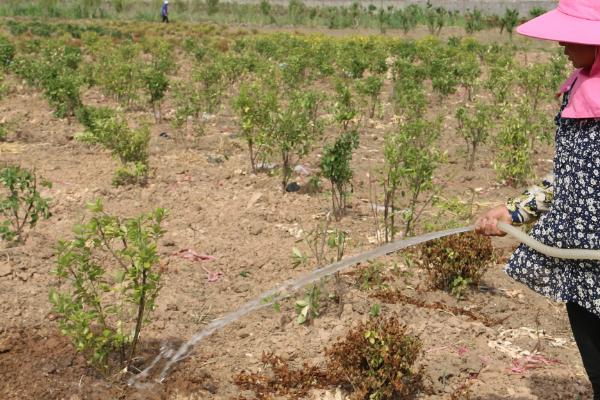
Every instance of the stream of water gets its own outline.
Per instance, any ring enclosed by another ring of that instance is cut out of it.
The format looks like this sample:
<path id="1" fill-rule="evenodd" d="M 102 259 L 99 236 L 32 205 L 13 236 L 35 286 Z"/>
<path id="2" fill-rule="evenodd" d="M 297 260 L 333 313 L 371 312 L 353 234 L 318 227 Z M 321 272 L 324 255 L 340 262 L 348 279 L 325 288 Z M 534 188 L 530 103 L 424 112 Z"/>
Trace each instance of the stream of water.
<path id="1" fill-rule="evenodd" d="M 286 295 L 295 291 L 309 284 L 359 263 L 375 259 L 402 249 L 439 238 L 473 230 L 473 226 L 469 226 L 425 234 L 389 243 L 368 251 L 352 256 L 311 272 L 292 281 L 280 285 L 247 302 L 237 309 L 222 317 L 214 320 L 201 331 L 194 335 L 176 350 L 164 345 L 159 355 L 140 373 L 130 378 L 128 384 L 138 388 L 151 388 L 153 383 L 143 382 L 160 369 L 160 373 L 155 383 L 161 383 L 168 375 L 174 365 L 178 362 L 188 357 L 195 346 L 199 344 L 202 340 L 252 312 L 271 305 Z"/>

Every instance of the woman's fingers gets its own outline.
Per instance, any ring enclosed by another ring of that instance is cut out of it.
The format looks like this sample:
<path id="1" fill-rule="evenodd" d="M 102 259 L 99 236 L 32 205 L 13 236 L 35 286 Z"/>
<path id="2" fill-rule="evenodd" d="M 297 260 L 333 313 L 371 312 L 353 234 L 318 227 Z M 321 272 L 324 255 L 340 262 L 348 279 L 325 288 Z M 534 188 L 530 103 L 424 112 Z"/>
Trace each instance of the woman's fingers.
<path id="1" fill-rule="evenodd" d="M 498 221 L 503 221 L 510 220 L 510 216 L 506 208 L 507 207 L 503 205 L 494 208 L 485 213 L 478 218 L 475 224 L 475 230 L 477 233 L 489 236 L 503 236 L 506 234 L 497 227 Z"/>
<path id="2" fill-rule="evenodd" d="M 475 231 L 480 234 L 483 234 L 489 236 L 495 236 L 503 234 L 497 227 L 498 220 L 495 218 L 481 217 L 483 218 L 478 219 L 476 223 Z"/>

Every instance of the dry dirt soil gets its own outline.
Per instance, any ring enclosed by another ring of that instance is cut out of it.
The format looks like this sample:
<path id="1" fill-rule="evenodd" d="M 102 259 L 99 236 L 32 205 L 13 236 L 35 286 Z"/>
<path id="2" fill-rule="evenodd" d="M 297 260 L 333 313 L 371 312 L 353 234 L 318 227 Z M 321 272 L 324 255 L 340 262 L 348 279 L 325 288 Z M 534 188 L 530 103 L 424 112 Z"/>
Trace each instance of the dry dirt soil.
<path id="1" fill-rule="evenodd" d="M 355 287 L 355 276 L 342 274 L 345 293 L 341 306 L 324 301 L 321 316 L 308 326 L 296 324 L 293 303 L 305 293 L 301 291 L 282 303 L 280 313 L 268 307 L 248 315 L 199 343 L 189 357 L 176 365 L 164 382 L 141 389 L 127 387 L 121 374 L 103 377 L 89 367 L 67 339 L 62 337 L 48 301 L 57 239 L 70 238 L 72 226 L 84 217 L 84 203 L 102 197 L 109 212 L 129 216 L 161 206 L 170 210 L 159 251 L 166 265 L 162 291 L 151 323 L 143 333 L 140 366 L 148 365 L 162 347 L 175 348 L 203 329 L 206 322 L 227 313 L 279 283 L 311 271 L 311 266 L 291 268 L 292 247 L 308 250 L 299 238 L 323 219 L 331 204 L 327 194 L 281 193 L 278 175 L 251 174 L 243 141 L 237 137 L 236 117 L 227 106 L 208 123 L 206 134 L 194 142 L 173 131 L 168 121 L 173 109 L 168 102 L 164 107 L 167 121 L 152 127 L 150 181 L 146 187 L 111 187 L 111 179 L 117 163 L 106 151 L 76 142 L 72 136 L 83 129 L 79 124 L 56 119 L 42 96 L 16 80 L 8 80 L 12 92 L 0 101 L 0 119 L 10 127 L 9 142 L 0 143 L 0 161 L 35 169 L 54 184 L 44 195 L 52 197 L 52 219 L 42 222 L 29 235 L 24 245 L 0 250 L 0 399 L 232 399 L 244 394 L 232 382 L 240 371 L 261 371 L 261 353 L 268 351 L 289 358 L 293 364 L 322 363 L 324 350 L 367 315 L 372 304 L 379 301 Z M 493 400 L 506 399 L 590 399 L 590 389 L 570 331 L 564 307 L 537 295 L 506 277 L 502 266 L 515 243 L 508 238 L 493 241 L 503 256 L 484 275 L 482 286 L 466 293 L 460 301 L 448 294 L 427 289 L 425 276 L 416 263 L 408 264 L 404 253 L 381 259 L 388 286 L 429 302 L 439 301 L 503 321 L 491 327 L 462 315 L 405 304 L 382 304 L 382 315 L 397 314 L 425 343 L 419 363 L 425 367 L 430 393 L 419 396 L 423 400 L 465 398 Z M 490 162 L 494 149 L 487 145 L 480 151 L 475 172 L 465 171 L 462 144 L 454 134 L 453 110 L 461 94 L 444 104 L 446 121 L 440 148 L 448 151 L 448 163 L 436 172 L 435 182 L 443 187 L 442 196 L 469 200 L 474 189 L 474 214 L 521 191 L 498 183 Z M 384 135 L 394 123 L 387 117 L 367 122 L 353 162 L 354 188 L 348 215 L 331 226 L 349 231 L 348 256 L 374 247 L 375 226 L 369 202 L 369 174 L 375 177 L 383 159 L 382 148 Z M 551 169 L 552 146 L 538 147 L 535 156 L 537 177 Z M 185 248 L 215 257 L 215 261 L 193 262 L 171 255 Z M 313 392 L 311 399 L 343 399 L 345 394 L 332 389 Z M 313 174 L 318 168 L 318 150 L 302 163 Z M 97 92 L 85 93 L 85 103 L 111 103 Z M 140 110 L 127 113 L 132 121 L 150 117 Z M 217 281 L 208 282 L 207 271 L 223 273 Z M 294 179 L 303 186 L 309 177 L 295 175 Z M 168 132 L 170 140 L 158 135 Z"/>

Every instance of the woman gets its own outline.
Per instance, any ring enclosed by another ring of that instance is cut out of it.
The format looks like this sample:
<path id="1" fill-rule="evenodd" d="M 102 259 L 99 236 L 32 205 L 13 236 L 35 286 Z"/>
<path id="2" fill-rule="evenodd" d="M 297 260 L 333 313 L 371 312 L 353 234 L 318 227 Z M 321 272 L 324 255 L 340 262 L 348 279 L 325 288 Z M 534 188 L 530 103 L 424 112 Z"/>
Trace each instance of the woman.
<path id="1" fill-rule="evenodd" d="M 476 231 L 482 234 L 494 236 L 504 235 L 496 226 L 497 221 L 520 224 L 539 217 L 530 234 L 539 241 L 554 247 L 569 248 L 600 249 L 600 0 L 560 0 L 558 8 L 528 22 L 518 28 L 517 32 L 527 36 L 556 41 L 565 48 L 565 53 L 577 69 L 561 88 L 563 103 L 556 120 L 556 151 L 554 159 L 554 173 L 546 178 L 541 185 L 532 188 L 515 198 L 486 212 L 476 221 Z M 534 291 L 558 301 L 565 302 L 574 337 L 578 346 L 583 363 L 594 390 L 594 399 L 600 399 L 600 263 L 574 260 L 560 260 L 545 256 L 521 244 L 512 256 L 506 268 L 508 275 L 530 287 Z"/>

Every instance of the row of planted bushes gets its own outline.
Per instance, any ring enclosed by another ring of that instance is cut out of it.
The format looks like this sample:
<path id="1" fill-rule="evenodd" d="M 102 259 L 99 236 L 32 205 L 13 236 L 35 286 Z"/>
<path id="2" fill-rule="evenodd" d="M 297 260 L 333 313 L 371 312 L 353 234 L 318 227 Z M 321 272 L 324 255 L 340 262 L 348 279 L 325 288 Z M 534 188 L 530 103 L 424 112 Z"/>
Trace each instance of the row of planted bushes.
<path id="1" fill-rule="evenodd" d="M 163 99 L 168 99 L 173 110 L 169 117 L 175 129 L 203 133 L 205 120 L 229 102 L 238 113 L 241 133 L 247 144 L 251 169 L 256 172 L 265 161 L 280 161 L 284 190 L 294 167 L 322 139 L 324 130 L 339 137 L 323 147 L 322 174 L 331 184 L 334 214 L 342 216 L 352 176 L 349 162 L 369 119 L 397 119 L 397 128 L 387 136 L 384 149 L 385 159 L 381 177 L 385 210 L 383 217 L 387 240 L 394 236 L 396 213 L 399 203 L 409 210 L 402 215 L 405 235 L 412 232 L 415 218 L 422 213 L 416 204 L 433 189 L 431 183 L 435 170 L 445 158 L 436 146 L 442 121 L 433 114 L 447 113 L 444 101 L 462 91 L 461 103 L 455 113 L 456 133 L 465 142 L 466 168 L 474 170 L 477 150 L 492 138 L 498 147 L 493 164 L 500 179 L 512 184 L 522 184 L 531 173 L 533 149 L 539 141 L 548 141 L 552 134 L 551 119 L 539 111 L 551 101 L 553 90 L 565 76 L 565 58 L 557 54 L 545 62 L 523 65 L 516 61 L 514 46 L 484 45 L 470 39 L 452 38 L 446 42 L 430 37 L 416 41 L 373 37 L 344 39 L 287 35 L 249 35 L 227 40 L 208 34 L 199 40 L 185 39 L 180 49 L 164 39 L 149 37 L 140 42 L 122 41 L 86 31 L 80 40 L 68 39 L 24 40 L 14 44 L 6 38 L 0 39 L 0 59 L 6 73 L 13 73 L 43 91 L 58 117 L 78 119 L 86 129 L 79 139 L 106 146 L 123 163 L 114 183 L 145 183 L 148 169 L 148 127 L 130 128 L 117 110 L 84 106 L 80 94 L 86 87 L 97 87 L 117 101 L 123 110 L 145 107 L 161 122 Z M 180 64 L 178 50 L 193 64 L 190 76 L 175 76 Z M 392 108 L 385 109 L 382 100 L 391 101 Z"/>
<path id="2" fill-rule="evenodd" d="M 355 28 L 400 29 L 407 32 L 419 25 L 426 25 L 432 34 L 438 33 L 446 26 L 461 26 L 469 33 L 484 29 L 497 28 L 510 34 L 518 23 L 543 13 L 545 9 L 538 7 L 532 8 L 527 15 L 520 15 L 516 9 L 507 8 L 503 15 L 486 14 L 475 7 L 461 12 L 433 6 L 429 2 L 423 6 L 413 4 L 400 9 L 393 6 L 380 7 L 376 4 L 363 5 L 357 1 L 348 6 L 309 6 L 300 0 L 290 0 L 286 6 L 263 0 L 254 4 L 209 0 L 202 2 L 183 1 L 170 4 L 171 20 L 200 21 L 210 19 L 221 22 L 249 23 L 259 25 L 299 25 L 322 26 L 332 29 Z M 132 19 L 148 21 L 158 20 L 159 10 L 156 5 L 125 0 L 115 0 L 104 2 L 97 0 L 73 0 L 60 2 L 49 0 L 42 2 L 8 0 L 7 4 L 0 6 L 0 15 L 7 16 L 48 17 L 77 19 L 84 18 L 113 19 Z M 37 23 L 30 28 L 43 35 L 47 34 L 53 29 L 49 26 Z"/>

